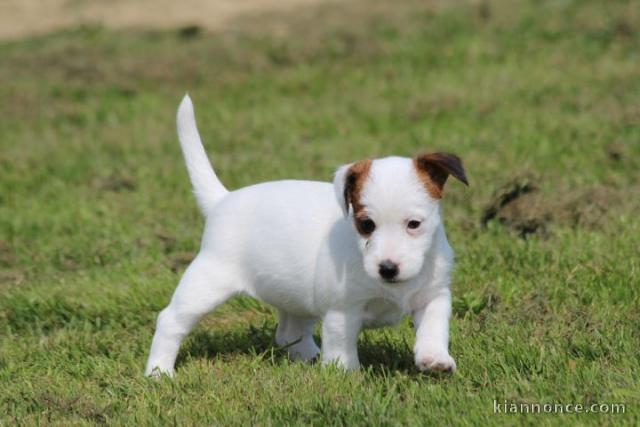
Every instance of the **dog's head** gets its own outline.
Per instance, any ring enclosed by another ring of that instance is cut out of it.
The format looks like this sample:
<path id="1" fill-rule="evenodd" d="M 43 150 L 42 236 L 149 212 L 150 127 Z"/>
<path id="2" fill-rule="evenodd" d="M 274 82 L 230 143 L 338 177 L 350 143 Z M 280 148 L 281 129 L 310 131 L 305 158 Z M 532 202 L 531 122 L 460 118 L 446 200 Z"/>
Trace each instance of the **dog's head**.
<path id="1" fill-rule="evenodd" d="M 402 282 L 412 279 L 421 271 L 426 253 L 432 245 L 434 236 L 441 222 L 439 204 L 447 178 L 451 175 L 468 185 L 461 161 L 456 155 L 442 153 L 432 153 L 419 156 L 412 159 L 396 157 L 361 161 L 340 167 L 335 175 L 334 184 L 337 199 L 346 217 L 351 217 L 358 236 L 359 247 L 363 254 L 364 268 L 369 277 L 387 282 Z"/>

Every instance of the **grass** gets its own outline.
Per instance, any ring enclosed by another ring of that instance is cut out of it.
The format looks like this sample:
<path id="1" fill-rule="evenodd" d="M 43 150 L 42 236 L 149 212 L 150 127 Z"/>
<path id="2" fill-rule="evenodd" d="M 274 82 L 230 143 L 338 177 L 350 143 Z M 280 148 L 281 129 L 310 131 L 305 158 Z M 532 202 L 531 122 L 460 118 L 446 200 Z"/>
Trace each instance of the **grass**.
<path id="1" fill-rule="evenodd" d="M 0 45 L 0 333 L 0 425 L 146 425 L 169 424 L 192 425 L 435 425 L 522 424 L 637 425 L 640 419 L 640 313 L 640 143 L 640 6 L 632 1 L 379 1 L 326 6 L 240 22 L 235 33 L 110 31 L 99 28 L 82 28 Z M 355 374 L 290 362 L 273 343 L 275 312 L 249 299 L 236 299 L 205 319 L 182 346 L 175 380 L 152 381 L 141 376 L 158 311 L 167 303 L 185 265 L 197 251 L 202 226 L 175 137 L 174 112 L 184 91 L 189 91 L 196 105 L 200 129 L 218 173 L 230 188 L 281 178 L 328 179 L 338 165 L 361 158 L 441 149 L 456 152 L 465 160 L 471 187 L 450 183 L 445 199 L 447 229 L 457 257 L 451 351 L 460 369 L 451 377 L 423 377 L 411 365 L 411 324 L 363 333 L 359 345 L 364 368 Z M 624 403 L 625 414 L 493 414 L 493 400 L 521 403 Z M 508 184 L 525 178 L 534 185 L 538 211 L 525 203 L 482 225 L 485 210 Z M 523 217 L 536 225 L 524 232 L 515 225 Z"/>

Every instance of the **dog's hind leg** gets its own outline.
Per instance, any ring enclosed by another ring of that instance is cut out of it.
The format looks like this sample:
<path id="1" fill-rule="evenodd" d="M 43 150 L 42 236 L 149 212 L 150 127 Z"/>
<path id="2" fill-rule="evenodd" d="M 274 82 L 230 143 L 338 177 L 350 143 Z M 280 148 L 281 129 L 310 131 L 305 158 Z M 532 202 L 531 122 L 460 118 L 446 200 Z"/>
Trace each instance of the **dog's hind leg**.
<path id="1" fill-rule="evenodd" d="M 291 358 L 291 359 L 307 361 L 311 360 L 318 356 L 320 350 L 313 338 L 313 331 L 318 319 L 312 318 L 304 318 L 292 315 L 279 309 L 279 321 L 276 333 L 276 343 L 281 346 L 287 346 L 286 350 Z"/>
<path id="2" fill-rule="evenodd" d="M 158 316 L 156 330 L 152 343 L 145 371 L 145 375 L 157 376 L 161 374 L 173 375 L 175 361 L 181 343 L 184 338 L 193 328 L 201 317 L 226 301 L 241 290 L 238 284 L 238 278 L 232 275 L 228 268 L 220 268 L 220 264 L 211 256 L 200 253 L 186 270 L 169 304 Z"/>

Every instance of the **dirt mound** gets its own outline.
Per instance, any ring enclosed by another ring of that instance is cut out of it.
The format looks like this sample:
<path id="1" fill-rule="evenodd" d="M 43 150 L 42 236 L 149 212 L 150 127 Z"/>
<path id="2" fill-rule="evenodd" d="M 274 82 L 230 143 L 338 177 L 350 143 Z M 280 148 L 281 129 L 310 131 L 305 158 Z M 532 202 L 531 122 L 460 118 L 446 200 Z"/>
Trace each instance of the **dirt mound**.
<path id="1" fill-rule="evenodd" d="M 598 186 L 557 193 L 550 197 L 545 197 L 540 191 L 536 183 L 540 181 L 530 175 L 512 179 L 496 191 L 492 199 L 483 211 L 481 222 L 484 227 L 492 220 L 496 220 L 522 237 L 534 234 L 546 235 L 551 224 L 553 223 L 575 227 L 598 228 L 605 224 L 609 215 L 624 202 L 620 189 Z"/>
<path id="2" fill-rule="evenodd" d="M 496 219 L 508 228 L 513 230 L 523 237 L 529 234 L 546 231 L 546 225 L 550 220 L 550 210 L 543 200 L 533 177 L 526 176 L 513 179 L 505 184 L 496 191 L 493 198 L 484 210 L 481 222 L 485 227 L 490 220 Z"/>

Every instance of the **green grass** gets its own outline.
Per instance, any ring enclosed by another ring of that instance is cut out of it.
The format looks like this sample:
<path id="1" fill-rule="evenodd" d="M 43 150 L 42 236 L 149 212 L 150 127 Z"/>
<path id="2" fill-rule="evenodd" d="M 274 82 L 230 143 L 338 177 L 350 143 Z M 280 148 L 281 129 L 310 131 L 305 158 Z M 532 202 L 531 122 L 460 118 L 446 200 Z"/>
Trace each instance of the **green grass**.
<path id="1" fill-rule="evenodd" d="M 435 425 L 522 424 L 637 425 L 640 420 L 640 142 L 640 4 L 629 1 L 380 1 L 322 7 L 243 23 L 235 33 L 183 35 L 178 32 L 115 32 L 88 27 L 0 45 L 0 425 L 72 424 L 151 425 L 286 425 Z M 142 373 L 157 313 L 168 301 L 186 263 L 197 251 L 202 227 L 175 136 L 174 110 L 186 90 L 194 98 L 201 132 L 219 175 L 230 189 L 281 177 L 328 180 L 337 165 L 362 158 L 439 149 L 457 152 L 465 161 L 470 188 L 451 182 L 444 200 L 449 237 L 457 256 L 451 350 L 460 370 L 451 377 L 422 376 L 412 366 L 413 335 L 408 320 L 397 327 L 363 333 L 359 345 L 364 369 L 355 373 L 289 362 L 273 342 L 275 319 L 273 310 L 249 299 L 236 299 L 205 319 L 182 345 L 175 380 L 143 378 Z M 545 208 L 544 227 L 524 238 L 497 220 L 483 226 L 480 221 L 496 190 L 525 175 L 536 184 L 537 205 Z M 625 414 L 494 415 L 493 400 L 548 403 L 625 403 Z"/>

